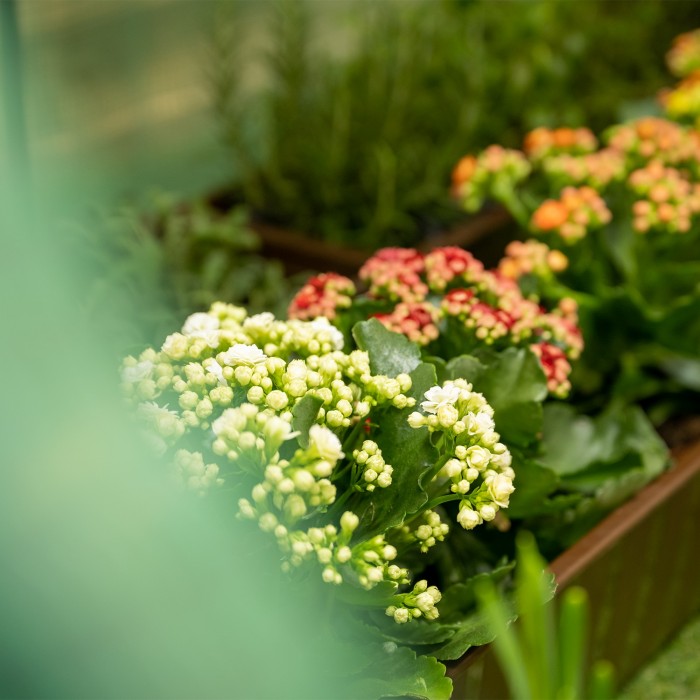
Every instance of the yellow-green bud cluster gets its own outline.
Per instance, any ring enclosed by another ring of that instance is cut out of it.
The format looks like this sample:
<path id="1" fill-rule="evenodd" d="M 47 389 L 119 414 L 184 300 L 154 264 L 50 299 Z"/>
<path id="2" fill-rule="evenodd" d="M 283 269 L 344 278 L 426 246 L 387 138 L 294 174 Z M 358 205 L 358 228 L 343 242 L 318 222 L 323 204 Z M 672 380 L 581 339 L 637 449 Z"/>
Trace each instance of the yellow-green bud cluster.
<path id="1" fill-rule="evenodd" d="M 427 510 L 421 516 L 420 521 L 411 523 L 412 530 L 408 530 L 419 544 L 421 552 L 425 553 L 439 541 L 443 541 L 449 532 L 449 525 L 441 521 L 439 514 L 432 510 Z"/>
<path id="2" fill-rule="evenodd" d="M 202 454 L 198 452 L 191 452 L 185 449 L 181 449 L 176 452 L 175 457 L 176 476 L 179 481 L 188 488 L 197 492 L 201 495 L 213 487 L 223 485 L 223 479 L 219 478 L 219 469 L 218 465 L 212 463 L 208 464 L 204 464 L 204 459 Z"/>
<path id="3" fill-rule="evenodd" d="M 366 491 L 371 492 L 378 488 L 387 488 L 392 482 L 392 477 L 393 467 L 385 462 L 381 451 L 376 442 L 369 440 L 365 440 L 362 445 L 361 449 L 355 450 L 352 455 L 357 464 L 363 467 L 362 475 L 362 479 L 359 486 Z"/>
<path id="4" fill-rule="evenodd" d="M 423 617 L 428 620 L 434 620 L 440 616 L 436 605 L 441 600 L 442 596 L 437 586 L 428 586 L 427 580 L 420 580 L 415 585 L 412 591 L 394 596 L 395 603 L 386 608 L 386 615 L 392 617 L 397 623 L 402 624 L 418 618 Z"/>
<path id="5" fill-rule="evenodd" d="M 472 386 L 464 380 L 458 379 L 428 389 L 421 407 L 425 413 L 415 412 L 408 417 L 409 424 L 416 429 L 426 426 L 432 432 L 441 432 L 451 446 L 451 457 L 445 462 L 436 479 L 449 485 L 450 491 L 463 496 L 457 520 L 466 529 L 472 529 L 484 521 L 492 520 L 499 509 L 508 506 L 509 495 L 514 489 L 512 484 L 514 476 L 511 466 L 511 455 L 495 430 L 493 410 L 482 394 L 472 391 Z"/>

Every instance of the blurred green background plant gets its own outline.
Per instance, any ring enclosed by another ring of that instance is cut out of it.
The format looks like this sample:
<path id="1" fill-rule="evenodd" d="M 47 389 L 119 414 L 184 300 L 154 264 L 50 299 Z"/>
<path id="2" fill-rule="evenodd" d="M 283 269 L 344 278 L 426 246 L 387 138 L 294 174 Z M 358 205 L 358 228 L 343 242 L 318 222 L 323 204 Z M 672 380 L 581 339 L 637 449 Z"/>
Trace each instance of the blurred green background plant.
<path id="1" fill-rule="evenodd" d="M 481 610 L 496 634 L 492 645 L 508 684 L 512 700 L 558 699 L 563 700 L 609 700 L 613 697 L 614 671 L 609 662 L 597 661 L 588 668 L 588 594 L 581 587 L 570 587 L 560 597 L 557 615 L 551 601 L 551 576 L 546 571 L 546 563 L 539 553 L 533 536 L 522 531 L 517 542 L 516 595 L 520 615 L 517 625 L 510 625 L 513 618 L 490 580 L 483 579 L 477 592 Z"/>
<path id="2" fill-rule="evenodd" d="M 260 239 L 249 226 L 247 210 L 239 207 L 222 214 L 200 199 L 185 206 L 169 195 L 153 195 L 143 206 L 125 206 L 82 227 L 77 238 L 86 269 L 91 271 L 85 303 L 88 312 L 110 336 L 116 351 L 140 350 L 147 343 L 159 343 L 190 314 L 220 300 L 245 306 L 253 313 L 269 310 L 283 316 L 296 281 L 285 277 L 281 262 L 260 256 Z M 128 314 L 106 316 L 103 310 L 111 307 L 117 295 L 129 309 Z"/>
<path id="3" fill-rule="evenodd" d="M 502 3 L 471 0 L 352 2 L 319 3 L 307 0 L 280 0 L 266 4 L 268 42 L 254 50 L 251 34 L 257 30 L 246 2 L 227 4 L 212 36 L 211 77 L 214 103 L 231 161 L 231 188 L 260 217 L 326 240 L 368 249 L 391 244 L 413 245 L 461 216 L 448 196 L 449 172 L 459 156 L 494 142 L 518 147 L 525 132 L 538 125 L 587 125 L 597 130 L 636 109 L 653 110 L 653 95 L 668 79 L 662 58 L 673 36 L 691 26 L 697 6 L 694 2 L 654 0 L 636 3 L 589 0 L 585 2 L 551 2 L 544 0 Z"/>

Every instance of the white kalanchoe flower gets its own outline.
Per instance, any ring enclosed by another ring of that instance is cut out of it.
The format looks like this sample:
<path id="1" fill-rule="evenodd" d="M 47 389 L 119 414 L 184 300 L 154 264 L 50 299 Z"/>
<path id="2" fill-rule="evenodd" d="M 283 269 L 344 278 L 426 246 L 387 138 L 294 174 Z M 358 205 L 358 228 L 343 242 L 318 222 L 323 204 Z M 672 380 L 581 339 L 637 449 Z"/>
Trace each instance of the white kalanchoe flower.
<path id="1" fill-rule="evenodd" d="M 458 400 L 460 396 L 460 389 L 447 381 L 444 386 L 435 386 L 425 392 L 425 400 L 420 404 L 424 411 L 428 413 L 437 414 L 439 408 L 448 405 L 453 406 Z"/>
<path id="2" fill-rule="evenodd" d="M 329 429 L 324 426 L 315 424 L 311 426 L 309 433 L 309 448 L 311 452 L 316 454 L 323 460 L 331 462 L 336 462 L 344 456 L 341 443 L 337 436 Z"/>
<path id="3" fill-rule="evenodd" d="M 326 317 L 318 317 L 308 324 L 313 330 L 317 332 L 321 331 L 327 333 L 329 341 L 333 347 L 334 350 L 339 351 L 343 349 L 344 345 L 344 338 L 342 333 L 334 326 L 330 322 Z"/>
<path id="4" fill-rule="evenodd" d="M 486 412 L 481 411 L 475 414 L 470 414 L 467 419 L 467 432 L 471 435 L 480 435 L 494 430 L 494 422 L 492 417 Z"/>
<path id="5" fill-rule="evenodd" d="M 466 505 L 466 507 L 461 508 L 457 516 L 457 520 L 462 527 L 467 530 L 471 530 L 477 526 L 482 522 L 482 517 L 470 507 Z"/>
<path id="6" fill-rule="evenodd" d="M 256 344 L 248 345 L 236 343 L 223 354 L 222 358 L 227 365 L 244 365 L 253 367 L 257 365 L 265 363 L 267 356 Z"/>
<path id="7" fill-rule="evenodd" d="M 488 487 L 488 491 L 494 502 L 500 507 L 504 508 L 508 506 L 510 494 L 515 490 L 511 478 L 504 474 L 495 474 L 487 483 Z"/>
<path id="8" fill-rule="evenodd" d="M 263 312 L 249 317 L 244 320 L 242 325 L 243 325 L 244 330 L 249 331 L 263 332 L 269 328 L 276 320 L 274 315 L 270 312 Z"/>
<path id="9" fill-rule="evenodd" d="M 153 361 L 145 360 L 133 365 L 123 367 L 121 374 L 122 381 L 126 383 L 136 383 L 150 377 L 155 365 Z"/>
<path id="10" fill-rule="evenodd" d="M 182 328 L 182 333 L 185 335 L 191 335 L 196 332 L 218 330 L 220 327 L 219 319 L 204 312 L 199 312 L 191 315 L 187 318 Z"/>
<path id="11" fill-rule="evenodd" d="M 208 358 L 203 362 L 203 366 L 206 371 L 214 375 L 217 379 L 219 386 L 228 386 L 228 383 L 225 378 L 223 373 L 223 369 L 220 365 L 215 358 Z"/>
<path id="12" fill-rule="evenodd" d="M 201 339 L 212 348 L 218 347 L 221 337 L 219 319 L 203 312 L 199 312 L 193 314 L 187 318 L 182 328 L 182 334 L 188 337 Z"/>

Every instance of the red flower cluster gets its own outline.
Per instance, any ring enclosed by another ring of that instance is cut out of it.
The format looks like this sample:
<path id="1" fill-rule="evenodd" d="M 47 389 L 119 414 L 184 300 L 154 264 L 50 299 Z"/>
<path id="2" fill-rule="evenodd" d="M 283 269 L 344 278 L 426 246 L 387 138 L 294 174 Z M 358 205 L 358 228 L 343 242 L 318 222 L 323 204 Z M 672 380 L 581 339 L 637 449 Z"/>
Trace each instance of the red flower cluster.
<path id="1" fill-rule="evenodd" d="M 439 341 L 442 333 L 450 333 L 450 345 L 461 345 L 465 353 L 482 344 L 499 347 L 543 345 L 559 350 L 566 360 L 577 358 L 582 348 L 581 335 L 577 328 L 575 306 L 549 312 L 533 300 L 524 297 L 516 280 L 498 270 L 489 271 L 468 252 L 454 247 L 437 248 L 425 255 L 413 249 L 387 248 L 379 251 L 364 264 L 359 277 L 369 285 L 365 300 L 370 300 L 376 318 L 390 330 L 402 333 L 419 345 L 426 346 Z M 294 317 L 309 318 L 322 307 L 328 308 L 333 320 L 337 311 L 352 304 L 350 281 L 334 275 L 312 279 L 294 300 L 289 313 Z M 536 249 L 539 257 L 550 258 L 552 265 L 566 265 L 566 258 L 556 251 L 551 251 L 542 244 L 531 242 L 520 246 Z M 554 349 L 548 355 L 538 351 L 538 357 L 554 358 Z M 556 364 L 558 374 L 564 366 L 559 360 Z M 556 391 L 561 392 L 564 384 L 560 381 Z M 432 347 L 439 352 L 440 345 Z"/>
<path id="2" fill-rule="evenodd" d="M 323 316 L 331 320 L 335 318 L 338 310 L 350 307 L 352 303 L 352 299 L 356 292 L 355 286 L 351 280 L 335 273 L 324 273 L 310 279 L 292 300 L 288 309 L 288 316 L 293 319 L 308 320 Z"/>
<path id="3" fill-rule="evenodd" d="M 388 314 L 376 314 L 376 318 L 386 327 L 392 331 L 404 334 L 412 341 L 420 345 L 426 345 L 439 337 L 439 330 L 437 324 L 439 320 L 439 312 L 432 304 L 425 302 L 410 303 L 401 302 Z"/>
<path id="4" fill-rule="evenodd" d="M 399 300 L 410 303 L 422 300 L 426 295 L 428 290 L 420 276 L 426 270 L 423 255 L 414 249 L 389 247 L 382 249 L 366 261 L 359 272 L 359 278 L 368 284 L 370 296 L 380 298 L 385 297 L 393 301 Z"/>
<path id="5" fill-rule="evenodd" d="M 471 284 L 478 284 L 482 279 L 484 272 L 484 265 L 466 250 L 456 247 L 443 247 L 435 249 L 424 257 L 424 264 L 428 285 L 432 291 L 442 291 L 457 278 L 461 281 Z"/>
<path id="6" fill-rule="evenodd" d="M 551 394 L 560 398 L 566 397 L 572 387 L 568 377 L 571 371 L 571 366 L 564 352 L 559 347 L 546 342 L 542 342 L 531 345 L 531 349 L 538 357 L 547 379 L 547 385 L 548 389 Z"/>

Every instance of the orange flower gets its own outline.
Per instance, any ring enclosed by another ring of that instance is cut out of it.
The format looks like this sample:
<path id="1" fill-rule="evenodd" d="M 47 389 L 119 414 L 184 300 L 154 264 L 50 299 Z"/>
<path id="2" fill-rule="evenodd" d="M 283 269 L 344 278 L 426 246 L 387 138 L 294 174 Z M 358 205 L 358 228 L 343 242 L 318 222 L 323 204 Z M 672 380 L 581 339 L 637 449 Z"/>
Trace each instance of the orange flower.
<path id="1" fill-rule="evenodd" d="M 452 174 L 452 183 L 455 188 L 470 180 L 474 174 L 477 164 L 477 158 L 471 155 L 469 155 L 462 158 L 453 169 Z"/>
<path id="2" fill-rule="evenodd" d="M 567 207 L 561 202 L 554 200 L 545 200 L 534 213 L 532 218 L 532 222 L 535 227 L 541 230 L 546 231 L 555 229 L 559 227 L 567 220 L 569 211 Z"/>
<path id="3" fill-rule="evenodd" d="M 553 141 L 554 145 L 559 148 L 570 148 L 576 145 L 577 141 L 577 132 L 570 128 L 563 127 L 554 130 L 552 133 Z"/>

